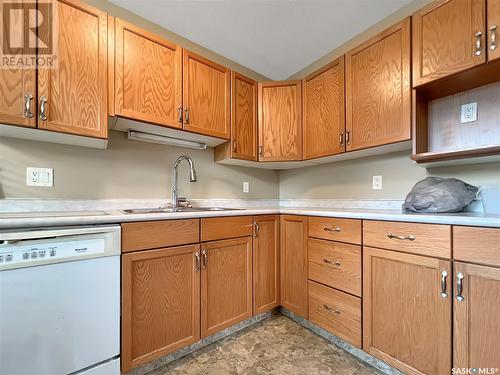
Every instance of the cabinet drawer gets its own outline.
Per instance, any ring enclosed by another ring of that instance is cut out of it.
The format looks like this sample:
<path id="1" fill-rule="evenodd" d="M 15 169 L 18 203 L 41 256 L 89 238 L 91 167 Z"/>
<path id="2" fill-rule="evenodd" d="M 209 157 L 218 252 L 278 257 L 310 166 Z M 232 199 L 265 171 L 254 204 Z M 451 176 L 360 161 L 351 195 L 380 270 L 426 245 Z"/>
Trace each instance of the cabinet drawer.
<path id="1" fill-rule="evenodd" d="M 464 227 L 459 227 L 455 226 L 453 229 L 454 259 L 468 262 L 479 263 L 496 266 L 500 266 L 500 229 L 494 228 Z"/>
<path id="2" fill-rule="evenodd" d="M 223 239 L 247 236 L 253 235 L 253 223 L 252 216 L 237 216 L 235 217 L 203 218 L 201 220 L 201 242 Z"/>
<path id="3" fill-rule="evenodd" d="M 373 221 L 364 221 L 363 228 L 363 245 L 368 246 L 417 254 L 443 258 L 451 258 L 451 226 L 447 225 L 421 224 L 397 222 Z"/>
<path id="4" fill-rule="evenodd" d="M 129 252 L 133 251 L 167 247 L 195 243 L 199 242 L 199 219 L 187 219 L 183 220 L 153 221 L 144 222 L 122 223 L 122 252 Z"/>
<path id="5" fill-rule="evenodd" d="M 361 248 L 355 245 L 351 245 L 316 239 L 308 239 L 309 279 L 344 291 L 361 297 Z"/>
<path id="6" fill-rule="evenodd" d="M 361 347 L 361 299 L 311 281 L 309 281 L 309 320 L 321 327 L 358 347 Z"/>
<path id="7" fill-rule="evenodd" d="M 357 244 L 361 244 L 361 220 L 318 217 L 309 217 L 309 227 L 308 232 L 309 236 L 319 238 L 350 243 Z"/>

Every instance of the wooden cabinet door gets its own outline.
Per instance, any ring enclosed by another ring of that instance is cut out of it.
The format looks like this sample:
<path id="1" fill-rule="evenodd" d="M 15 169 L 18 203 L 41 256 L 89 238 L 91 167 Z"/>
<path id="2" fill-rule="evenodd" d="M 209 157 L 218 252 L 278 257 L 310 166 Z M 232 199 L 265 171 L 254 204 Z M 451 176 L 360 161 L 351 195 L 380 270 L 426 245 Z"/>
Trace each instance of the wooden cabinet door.
<path id="1" fill-rule="evenodd" d="M 400 23 L 388 29 L 346 54 L 346 142 L 348 151 L 362 149 L 411 139 L 411 104 L 410 63 L 411 50 L 410 37 L 410 17 Z"/>
<path id="2" fill-rule="evenodd" d="M 270 310 L 280 305 L 279 256 L 280 250 L 279 246 L 280 238 L 280 227 L 279 216 L 273 215 L 254 216 L 255 229 L 254 244 L 254 252 L 253 256 L 254 262 L 253 274 L 254 292 L 254 313 L 257 314 Z"/>
<path id="3" fill-rule="evenodd" d="M 418 86 L 482 64 L 486 61 L 485 35 L 486 4 L 485 0 L 439 0 L 433 2 L 413 15 L 413 87 Z M 479 48 L 476 47 L 479 40 Z"/>
<path id="4" fill-rule="evenodd" d="M 488 52 L 488 61 L 492 61 L 500 58 L 500 1 L 496 0 L 487 0 L 487 28 L 488 40 L 487 44 Z"/>
<path id="5" fill-rule="evenodd" d="M 454 322 L 454 367 L 461 368 L 500 368 L 500 319 L 498 313 L 500 309 L 500 269 L 496 268 L 455 262 L 454 267 L 455 275 Z M 462 284 L 461 293 L 457 281 L 460 275 Z"/>
<path id="6" fill-rule="evenodd" d="M 363 266 L 363 350 L 385 361 L 407 374 L 451 374 L 451 334 L 452 330 L 451 315 L 452 300 L 451 289 L 451 262 L 433 258 L 365 247 Z M 442 290 L 442 271 L 447 273 L 445 286 Z"/>
<path id="7" fill-rule="evenodd" d="M 345 129 L 344 72 L 344 55 L 338 59 L 327 65 L 318 71 L 305 78 L 303 84 L 304 95 L 303 102 L 303 114 L 304 118 L 303 131 L 303 145 L 304 159 L 309 159 L 341 153 L 345 151 L 344 133 Z"/>
<path id="8" fill-rule="evenodd" d="M 232 158 L 257 161 L 257 83 L 254 81 L 236 72 L 232 72 L 232 89 L 231 136 L 231 156 Z"/>
<path id="9" fill-rule="evenodd" d="M 302 129 L 301 108 L 302 98 L 301 81 L 284 81 L 280 82 L 269 82 L 259 83 L 258 88 L 259 92 L 258 99 L 259 103 L 258 107 L 259 113 L 259 161 L 287 161 L 302 160 Z"/>
<path id="10" fill-rule="evenodd" d="M 183 92 L 184 114 L 184 129 L 193 132 L 226 139 L 230 139 L 230 70 L 222 65 L 217 64 L 190 51 L 184 49 L 183 54 Z"/>
<path id="11" fill-rule="evenodd" d="M 132 368 L 179 349 L 200 339 L 200 299 L 199 244 L 186 246 L 136 252 L 122 255 L 122 372 L 127 372 Z"/>
<path id="12" fill-rule="evenodd" d="M 202 271 L 201 294 L 201 326 L 202 338 L 209 336 L 252 316 L 252 236 L 233 239 L 202 243 Z"/>
<path id="13" fill-rule="evenodd" d="M 41 116 L 44 111 L 47 120 L 38 117 L 38 127 L 47 130 L 99 138 L 107 138 L 108 129 L 107 120 L 107 15 L 102 11 L 75 0 L 58 0 L 58 5 L 57 30 L 58 28 L 57 59 L 58 68 L 54 69 L 38 69 L 38 111 Z M 42 105 L 44 98 L 47 102 Z"/>
<path id="14" fill-rule="evenodd" d="M 141 29 L 120 19 L 116 19 L 115 94 L 115 109 L 117 115 L 133 119 L 176 128 L 182 128 L 182 48 L 176 45 Z"/>
<path id="15" fill-rule="evenodd" d="M 280 246 L 280 253 L 281 305 L 294 313 L 307 319 L 308 317 L 308 270 L 307 247 L 307 226 L 308 218 L 303 216 L 281 215 L 280 232 L 281 237 Z"/>

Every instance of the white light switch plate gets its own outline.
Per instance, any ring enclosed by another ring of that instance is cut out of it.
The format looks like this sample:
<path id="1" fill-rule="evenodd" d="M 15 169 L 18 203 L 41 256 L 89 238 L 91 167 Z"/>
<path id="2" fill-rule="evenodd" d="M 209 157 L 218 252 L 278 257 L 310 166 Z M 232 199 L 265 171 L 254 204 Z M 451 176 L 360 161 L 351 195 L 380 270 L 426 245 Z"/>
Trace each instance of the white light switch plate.
<path id="1" fill-rule="evenodd" d="M 465 123 L 474 122 L 477 120 L 477 102 L 470 102 L 472 103 L 468 103 L 461 106 L 461 124 Z"/>
<path id="2" fill-rule="evenodd" d="M 26 171 L 27 175 L 26 186 L 50 187 L 54 186 L 53 185 L 53 168 L 39 168 L 27 167 Z"/>
<path id="3" fill-rule="evenodd" d="M 248 181 L 244 181 L 243 184 L 243 192 L 245 193 L 249 193 L 250 189 L 250 186 Z"/>
<path id="4" fill-rule="evenodd" d="M 383 180 L 382 176 L 373 176 L 373 190 L 381 190 L 383 187 Z"/>

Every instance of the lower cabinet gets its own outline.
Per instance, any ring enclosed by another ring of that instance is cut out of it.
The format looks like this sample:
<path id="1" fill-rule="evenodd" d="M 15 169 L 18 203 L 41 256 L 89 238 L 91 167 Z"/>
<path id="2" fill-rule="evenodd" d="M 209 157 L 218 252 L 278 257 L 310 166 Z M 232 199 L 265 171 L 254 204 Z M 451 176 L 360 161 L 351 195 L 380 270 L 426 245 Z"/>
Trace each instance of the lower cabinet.
<path id="1" fill-rule="evenodd" d="M 252 316 L 252 236 L 239 238 L 201 243 L 201 337 L 206 337 L 235 324 Z"/>
<path id="2" fill-rule="evenodd" d="M 500 320 L 499 316 L 500 306 L 500 269 L 496 268 L 456 262 L 454 264 L 455 287 L 454 310 L 454 367 L 461 368 L 500 369 Z"/>
<path id="3" fill-rule="evenodd" d="M 444 260 L 365 247 L 363 266 L 363 349 L 408 374 L 451 374 L 452 346 L 451 340 L 452 326 L 451 262 Z"/>
<path id="4" fill-rule="evenodd" d="M 259 314 L 270 310 L 280 305 L 280 284 L 279 259 L 280 225 L 279 216 L 275 215 L 254 216 L 255 231 L 254 238 L 254 257 L 253 272 L 254 294 L 254 313 Z"/>
<path id="5" fill-rule="evenodd" d="M 122 372 L 127 372 L 133 367 L 146 363 L 156 358 L 200 340 L 200 272 L 198 259 L 199 255 L 199 245 L 184 246 L 142 251 L 122 255 L 122 346 L 121 350 Z"/>

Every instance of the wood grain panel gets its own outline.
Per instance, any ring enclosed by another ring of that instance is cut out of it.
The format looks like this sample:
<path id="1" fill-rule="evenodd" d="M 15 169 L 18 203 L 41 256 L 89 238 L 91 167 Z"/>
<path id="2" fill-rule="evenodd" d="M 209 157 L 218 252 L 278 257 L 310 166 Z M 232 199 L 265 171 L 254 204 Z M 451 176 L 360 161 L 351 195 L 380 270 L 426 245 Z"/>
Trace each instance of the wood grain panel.
<path id="1" fill-rule="evenodd" d="M 251 216 L 236 216 L 232 217 L 225 217 L 203 218 L 201 220 L 201 242 L 209 241 L 253 235 L 253 220 Z"/>
<path id="2" fill-rule="evenodd" d="M 308 235 L 312 237 L 355 244 L 361 244 L 362 224 L 362 220 L 350 219 L 346 219 L 322 217 L 309 217 L 309 222 Z"/>
<path id="3" fill-rule="evenodd" d="M 206 262 L 202 256 L 201 311 L 201 330 L 203 338 L 220 331 L 252 316 L 252 237 L 241 238 L 210 242 L 202 244 L 202 253 L 206 254 Z"/>
<path id="4" fill-rule="evenodd" d="M 308 244 L 308 269 L 309 279 L 360 297 L 361 295 L 361 247 L 322 240 L 314 239 L 309 239 Z"/>
<path id="5" fill-rule="evenodd" d="M 379 34 L 346 54 L 346 129 L 348 133 L 347 150 L 350 151 L 407 140 L 411 139 L 411 78 L 410 63 L 411 51 L 410 18 L 408 18 Z"/>
<path id="6" fill-rule="evenodd" d="M 122 372 L 126 373 L 134 367 L 148 362 L 200 340 L 200 272 L 196 270 L 196 260 L 195 253 L 199 253 L 199 244 L 181 247 L 146 251 L 122 255 L 122 341 L 121 354 Z"/>
<path id="7" fill-rule="evenodd" d="M 455 276 L 460 272 L 463 276 L 463 301 L 454 300 L 454 367 L 463 368 L 484 368 L 491 369 L 500 368 L 500 344 L 498 338 L 500 334 L 500 327 L 498 313 L 500 309 L 500 269 L 496 268 L 473 265 L 465 263 L 454 262 Z"/>
<path id="8" fill-rule="evenodd" d="M 363 221 L 363 245 L 368 246 L 375 247 L 428 256 L 451 259 L 451 226 L 446 225 L 423 224 L 396 222 L 374 221 Z M 394 236 L 403 236 L 404 239 L 395 238 L 390 238 L 391 233 Z M 411 235 L 414 239 L 410 240 Z"/>
<path id="9" fill-rule="evenodd" d="M 482 64 L 486 61 L 485 38 L 486 2 L 482 0 L 439 0 L 433 2 L 415 13 L 412 18 L 413 22 L 413 85 L 416 87 L 424 84 Z M 481 54 L 476 56 L 476 32 L 481 32 Z"/>
<path id="10" fill-rule="evenodd" d="M 306 77 L 303 82 L 304 97 L 303 100 L 303 114 L 304 118 L 303 129 L 303 145 L 304 159 L 311 159 L 341 153 L 345 151 L 344 133 L 345 133 L 345 110 L 344 87 L 344 55 L 319 70 Z"/>
<path id="11" fill-rule="evenodd" d="M 58 9 L 57 26 L 59 35 L 56 48 L 58 69 L 38 69 L 38 103 L 42 97 L 47 97 L 46 111 L 47 121 L 38 120 L 38 127 L 42 129 L 97 138 L 107 138 L 108 131 L 107 118 L 107 69 L 107 14 L 76 0 L 58 0 Z M 56 22 L 51 19 L 47 22 Z"/>
<path id="12" fill-rule="evenodd" d="M 364 247 L 363 276 L 363 350 L 381 359 L 407 374 L 451 374 L 451 336 L 452 324 L 451 309 L 452 305 L 451 282 L 446 283 L 446 298 L 441 297 L 441 272 L 446 271 L 450 282 L 451 262 L 432 258 L 412 255 Z"/>
<path id="13" fill-rule="evenodd" d="M 200 237 L 199 232 L 199 219 L 183 219 L 181 220 L 153 221 L 144 222 L 122 223 L 122 252 L 127 252 L 164 247 L 174 246 L 195 243 L 199 242 Z"/>
<path id="14" fill-rule="evenodd" d="M 258 85 L 259 137 L 259 161 L 287 161 L 302 160 L 302 107 L 301 109 L 302 98 L 301 81 L 282 81 L 280 82 L 263 82 Z"/>
<path id="15" fill-rule="evenodd" d="M 239 159 L 257 161 L 257 83 L 254 81 L 236 72 L 232 72 L 232 91 L 231 95 L 232 101 L 231 124 L 231 157 Z"/>
<path id="16" fill-rule="evenodd" d="M 362 344 L 361 327 L 361 299 L 325 286 L 309 280 L 308 294 L 309 304 L 309 320 L 346 341 L 360 348 Z"/>
<path id="17" fill-rule="evenodd" d="M 496 228 L 464 227 L 460 226 L 453 226 L 453 255 L 454 259 L 473 263 L 478 263 L 500 267 L 500 229 Z"/>
<path id="18" fill-rule="evenodd" d="M 500 58 L 500 2 L 497 0 L 487 0 L 487 33 L 488 45 L 487 43 L 488 51 L 488 61 L 492 61 L 496 60 Z"/>
<path id="19" fill-rule="evenodd" d="M 280 245 L 280 271 L 281 305 L 298 315 L 308 319 L 308 299 L 307 286 L 308 274 L 307 243 L 307 224 L 308 218 L 303 216 L 281 215 L 280 224 L 280 234 L 281 238 Z"/>
<path id="20" fill-rule="evenodd" d="M 107 83 L 108 87 L 108 98 L 107 102 L 108 108 L 108 116 L 112 116 L 112 117 L 116 115 L 115 104 L 115 68 L 116 36 L 115 17 L 108 15 L 108 35 L 107 39 L 108 47 L 108 52 L 107 56 L 108 62 Z"/>
<path id="21" fill-rule="evenodd" d="M 253 263 L 254 303 L 254 314 L 259 314 L 270 310 L 280 305 L 280 274 L 279 270 L 280 236 L 280 227 L 279 216 L 275 215 L 254 216 L 254 222 L 258 228 L 255 233 L 253 245 Z"/>
<path id="22" fill-rule="evenodd" d="M 184 50 L 183 55 L 183 98 L 184 108 L 189 111 L 188 119 L 184 115 L 184 129 L 193 132 L 226 139 L 230 139 L 230 70 L 222 65 L 217 64 L 190 51 Z"/>

